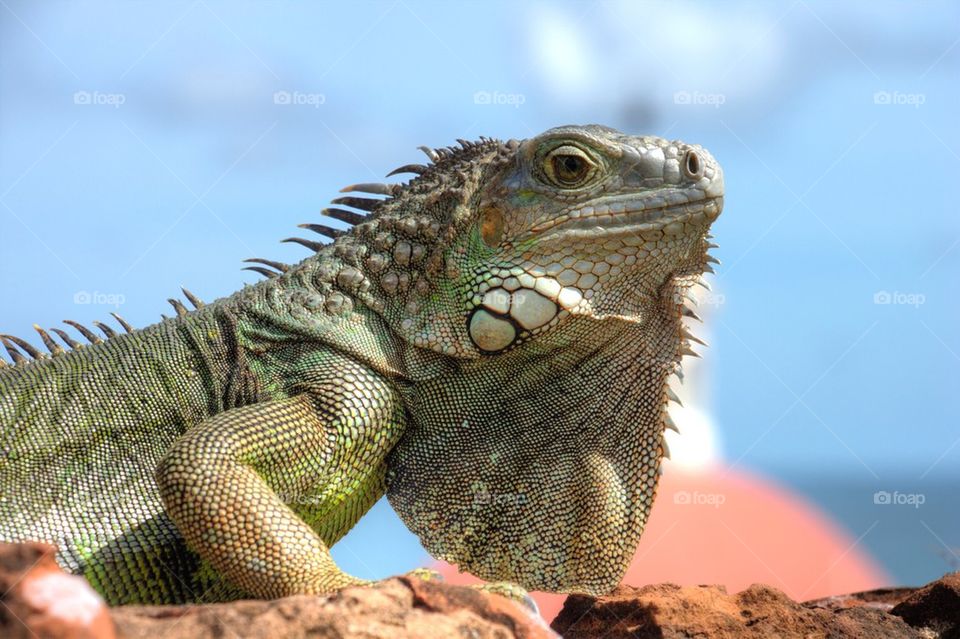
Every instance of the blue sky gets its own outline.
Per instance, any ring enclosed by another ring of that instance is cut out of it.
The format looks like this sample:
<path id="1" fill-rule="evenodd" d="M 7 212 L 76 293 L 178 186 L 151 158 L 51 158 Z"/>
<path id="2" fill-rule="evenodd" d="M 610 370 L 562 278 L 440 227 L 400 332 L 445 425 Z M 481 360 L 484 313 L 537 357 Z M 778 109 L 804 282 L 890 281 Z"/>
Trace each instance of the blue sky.
<path id="1" fill-rule="evenodd" d="M 727 461 L 791 485 L 847 480 L 874 490 L 927 489 L 958 480 L 960 459 L 958 298 L 955 293 L 960 254 L 960 224 L 954 191 L 960 155 L 959 126 L 960 8 L 948 2 L 476 3 L 53 2 L 2 1 L 0 15 L 0 330 L 27 337 L 34 322 L 50 327 L 66 317 L 87 322 L 117 310 L 137 327 L 155 321 L 182 284 L 207 300 L 228 294 L 258 276 L 239 270 L 242 259 L 255 256 L 291 261 L 307 256 L 301 248 L 277 243 L 318 212 L 343 184 L 379 179 L 395 166 L 419 160 L 418 144 L 440 146 L 479 135 L 524 138 L 558 124 L 591 122 L 703 143 L 726 167 L 726 212 L 715 226 L 721 264 L 713 281 L 720 302 L 708 310 L 710 401 Z M 417 545 L 382 505 L 340 552 L 349 566 L 353 548 L 386 527 L 400 545 L 371 562 L 373 574 L 416 563 Z M 960 519 L 949 503 L 913 515 L 913 546 L 937 545 L 920 524 L 933 521 L 942 546 L 960 547 Z"/>

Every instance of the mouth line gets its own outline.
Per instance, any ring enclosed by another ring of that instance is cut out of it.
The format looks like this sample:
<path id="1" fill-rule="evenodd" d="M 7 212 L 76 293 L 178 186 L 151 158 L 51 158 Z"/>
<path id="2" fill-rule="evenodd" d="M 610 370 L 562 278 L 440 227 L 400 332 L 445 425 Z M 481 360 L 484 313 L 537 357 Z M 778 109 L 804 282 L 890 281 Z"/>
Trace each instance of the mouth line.
<path id="1" fill-rule="evenodd" d="M 532 228 L 531 232 L 542 237 L 545 232 L 547 236 L 564 235 L 587 235 L 591 236 L 636 233 L 660 229 L 664 229 L 672 224 L 696 218 L 703 218 L 696 221 L 707 223 L 717 218 L 722 208 L 723 196 L 711 196 L 684 202 L 665 203 L 653 206 L 647 201 L 646 206 L 631 208 L 629 201 L 616 201 L 597 206 L 588 206 L 547 221 Z"/>

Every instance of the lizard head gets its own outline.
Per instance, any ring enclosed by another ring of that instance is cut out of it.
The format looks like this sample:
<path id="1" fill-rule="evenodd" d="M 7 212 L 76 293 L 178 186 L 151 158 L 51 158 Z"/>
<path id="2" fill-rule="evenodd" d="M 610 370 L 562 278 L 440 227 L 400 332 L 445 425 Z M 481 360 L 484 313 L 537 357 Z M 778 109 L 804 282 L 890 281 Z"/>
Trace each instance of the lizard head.
<path id="1" fill-rule="evenodd" d="M 474 229 L 479 238 L 471 265 L 474 294 L 470 300 L 468 332 L 473 343 L 484 352 L 498 352 L 547 332 L 570 315 L 602 319 L 613 317 L 636 321 L 656 299 L 668 278 L 703 272 L 708 227 L 722 211 L 723 175 L 713 158 L 700 147 L 653 137 L 627 136 L 605 126 L 560 127 L 517 145 L 515 161 L 491 178 L 479 195 Z"/>
<path id="2" fill-rule="evenodd" d="M 472 358 L 501 354 L 533 340 L 544 344 L 569 318 L 616 319 L 640 322 L 661 293 L 665 283 L 678 277 L 699 275 L 705 267 L 708 228 L 720 213 L 723 201 L 723 176 L 718 164 L 704 148 L 655 137 L 626 135 L 604 126 L 562 126 L 525 141 L 463 143 L 461 148 L 446 149 L 422 175 L 405 187 L 407 198 L 397 194 L 393 206 L 386 205 L 381 225 L 396 207 L 398 219 L 419 219 L 425 211 L 435 220 L 436 244 L 425 258 L 424 277 L 387 316 L 396 329 L 412 343 L 450 355 Z M 396 272 L 386 275 L 391 285 L 397 277 Z"/>

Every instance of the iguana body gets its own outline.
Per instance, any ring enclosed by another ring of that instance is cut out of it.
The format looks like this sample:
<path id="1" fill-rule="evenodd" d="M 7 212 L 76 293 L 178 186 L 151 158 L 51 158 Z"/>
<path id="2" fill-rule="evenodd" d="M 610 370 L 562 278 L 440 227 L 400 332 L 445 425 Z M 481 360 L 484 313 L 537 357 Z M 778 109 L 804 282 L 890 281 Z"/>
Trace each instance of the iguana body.
<path id="1" fill-rule="evenodd" d="M 486 140 L 428 152 L 431 164 L 401 167 L 419 176 L 401 185 L 358 185 L 344 189 L 386 195 L 386 199 L 345 197 L 334 201 L 370 214 L 329 208 L 328 215 L 356 225 L 345 233 L 314 224 L 308 227 L 336 238 L 326 246 L 303 241 L 317 253 L 294 267 L 256 260 L 279 270 L 264 281 L 189 313 L 177 302 L 177 318 L 63 353 L 46 332 L 40 334 L 55 356 L 41 356 L 20 339 L 2 338 L 17 365 L 0 368 L 0 540 L 41 540 L 59 544 L 62 565 L 87 576 L 110 603 L 206 601 L 326 592 L 360 581 L 338 570 L 327 551 L 385 492 L 399 515 L 431 552 L 485 578 L 514 582 L 531 589 L 599 593 L 616 586 L 636 546 L 655 493 L 666 421 L 667 379 L 687 349 L 682 295 L 707 266 L 707 230 L 722 208 L 723 183 L 719 167 L 702 148 L 590 126 L 557 128 L 523 142 Z"/>

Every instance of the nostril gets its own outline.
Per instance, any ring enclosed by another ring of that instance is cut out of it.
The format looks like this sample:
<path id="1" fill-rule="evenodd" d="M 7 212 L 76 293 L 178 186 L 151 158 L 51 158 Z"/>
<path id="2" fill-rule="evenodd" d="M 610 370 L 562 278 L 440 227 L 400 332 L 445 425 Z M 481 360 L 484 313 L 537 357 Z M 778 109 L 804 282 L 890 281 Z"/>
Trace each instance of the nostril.
<path id="1" fill-rule="evenodd" d="M 698 178 L 702 176 L 703 166 L 698 154 L 694 151 L 691 150 L 686 153 L 683 165 L 685 175 L 689 178 Z"/>

